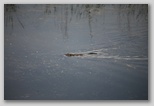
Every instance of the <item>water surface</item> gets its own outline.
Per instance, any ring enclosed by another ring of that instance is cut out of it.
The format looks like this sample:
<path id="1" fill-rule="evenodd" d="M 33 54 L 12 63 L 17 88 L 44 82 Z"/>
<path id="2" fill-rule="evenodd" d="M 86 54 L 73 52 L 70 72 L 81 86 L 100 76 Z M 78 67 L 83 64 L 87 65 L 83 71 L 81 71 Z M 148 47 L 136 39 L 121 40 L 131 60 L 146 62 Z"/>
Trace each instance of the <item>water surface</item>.
<path id="1" fill-rule="evenodd" d="M 48 100 L 148 100 L 148 5 L 110 5 L 104 4 L 90 5 L 86 4 L 62 5 L 46 4 L 42 5 L 38 4 L 28 5 L 6 4 L 4 10 L 4 78 L 4 100 L 23 100 L 39 99 Z M 78 56 L 68 57 L 63 54 L 74 53 L 85 54 L 82 56 Z M 87 53 L 97 53 L 90 55 Z"/>

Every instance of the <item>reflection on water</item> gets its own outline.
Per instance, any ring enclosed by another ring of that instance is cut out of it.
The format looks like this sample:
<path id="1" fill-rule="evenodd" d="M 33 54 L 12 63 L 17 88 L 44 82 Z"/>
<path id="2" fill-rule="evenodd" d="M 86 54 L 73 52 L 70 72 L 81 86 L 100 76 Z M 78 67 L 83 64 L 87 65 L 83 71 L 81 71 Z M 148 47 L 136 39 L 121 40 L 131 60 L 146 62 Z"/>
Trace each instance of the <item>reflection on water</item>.
<path id="1" fill-rule="evenodd" d="M 35 4 L 31 5 L 13 4 L 5 4 L 4 7 L 4 49 L 5 57 L 4 55 L 5 71 L 4 69 L 5 81 L 5 99 L 73 99 L 105 100 L 107 99 L 117 100 L 121 99 L 130 100 L 139 99 L 144 100 L 148 100 L 148 5 L 144 4 L 137 5 L 137 4 L 114 5 L 108 4 L 67 4 L 63 5 L 57 4 Z"/>
<path id="2" fill-rule="evenodd" d="M 18 7 L 16 6 L 18 5 L 12 4 L 7 4 L 9 5 L 4 5 L 5 7 L 3 8 L 5 8 L 4 12 L 5 10 L 5 14 L 6 18 L 5 16 L 5 21 L 6 25 L 5 23 L 6 26 L 10 23 L 13 29 L 13 24 L 14 20 L 13 22 L 14 18 L 13 18 L 15 14 L 16 18 L 20 24 L 23 29 L 24 27 L 24 26 L 18 17 L 15 13 L 16 12 Z M 13 15 L 13 13 L 14 13 L 14 14 Z"/>
<path id="3" fill-rule="evenodd" d="M 108 10 L 112 11 L 114 15 L 116 11 L 116 13 L 118 16 L 113 18 L 118 18 L 114 20 L 117 21 L 118 21 L 119 25 L 124 24 L 125 24 L 127 25 L 127 29 L 130 30 L 130 24 L 132 24 L 134 18 L 138 22 L 134 24 L 136 24 L 142 21 L 147 21 L 148 17 L 148 6 L 146 5 L 136 5 L 132 4 L 124 5 L 110 5 L 98 4 L 92 5 L 94 4 L 87 4 L 67 5 L 63 5 L 45 4 L 47 5 L 38 5 L 38 7 L 41 6 L 41 7 L 43 6 L 44 12 L 47 15 L 54 16 L 54 19 L 56 24 L 61 24 L 58 26 L 62 27 L 60 29 L 64 36 L 68 37 L 68 28 L 69 24 L 71 21 L 73 16 L 75 16 L 75 18 L 79 19 L 88 18 L 89 34 L 92 38 L 93 34 L 93 26 L 94 20 L 97 20 L 97 17 L 103 15 L 103 18 L 105 18 L 105 11 Z M 6 23 L 11 23 L 12 29 L 13 27 L 13 21 L 14 17 L 13 16 L 15 15 L 22 28 L 24 28 L 24 26 L 18 17 L 16 13 L 18 8 L 19 10 L 20 8 L 21 7 L 14 4 L 8 4 L 6 5 L 5 6 L 5 15 L 6 25 L 8 24 Z M 104 21 L 103 23 L 105 23 L 105 21 L 104 19 L 100 21 Z M 43 11 L 43 10 L 40 10 L 40 12 Z"/>

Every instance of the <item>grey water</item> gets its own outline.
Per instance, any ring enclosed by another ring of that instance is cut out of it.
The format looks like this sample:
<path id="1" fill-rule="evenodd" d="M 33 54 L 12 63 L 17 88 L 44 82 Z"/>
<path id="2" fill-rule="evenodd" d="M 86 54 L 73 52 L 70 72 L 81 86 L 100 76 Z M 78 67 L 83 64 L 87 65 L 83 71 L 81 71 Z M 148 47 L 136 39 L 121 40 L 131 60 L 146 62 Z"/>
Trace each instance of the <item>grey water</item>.
<path id="1" fill-rule="evenodd" d="M 148 100 L 148 4 L 121 4 L 117 5 L 107 4 L 64 4 L 66 5 L 58 4 L 5 4 L 4 7 L 4 99 L 7 100 Z M 82 56 L 76 56 L 68 57 L 64 55 L 68 53 L 79 53 L 84 55 Z"/>

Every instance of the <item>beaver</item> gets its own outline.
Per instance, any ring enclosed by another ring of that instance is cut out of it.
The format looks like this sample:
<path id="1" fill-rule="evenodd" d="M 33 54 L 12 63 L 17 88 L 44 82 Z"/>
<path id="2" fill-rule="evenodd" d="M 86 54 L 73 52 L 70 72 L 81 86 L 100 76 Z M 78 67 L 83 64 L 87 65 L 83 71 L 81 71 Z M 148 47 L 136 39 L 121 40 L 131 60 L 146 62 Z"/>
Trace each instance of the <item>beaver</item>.
<path id="1" fill-rule="evenodd" d="M 78 54 L 66 53 L 68 54 L 64 54 L 69 57 L 74 56 L 83 56 L 83 54 Z"/>
<path id="2" fill-rule="evenodd" d="M 77 53 L 68 53 L 64 55 L 69 57 L 74 56 L 83 56 L 84 54 L 79 53 L 81 54 Z M 90 55 L 96 54 L 98 53 L 91 52 L 86 54 Z"/>

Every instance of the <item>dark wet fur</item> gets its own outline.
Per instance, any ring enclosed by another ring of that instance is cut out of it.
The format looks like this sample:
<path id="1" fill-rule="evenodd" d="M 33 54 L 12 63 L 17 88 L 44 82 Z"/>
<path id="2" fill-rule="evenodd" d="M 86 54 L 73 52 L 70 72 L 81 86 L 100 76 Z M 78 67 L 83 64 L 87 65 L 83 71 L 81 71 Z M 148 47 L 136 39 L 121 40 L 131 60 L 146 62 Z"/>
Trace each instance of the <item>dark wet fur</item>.
<path id="1" fill-rule="evenodd" d="M 83 56 L 83 54 L 76 54 L 66 53 L 68 54 L 64 54 L 69 57 L 74 56 Z"/>
<path id="2" fill-rule="evenodd" d="M 85 54 L 77 54 L 73 53 L 75 54 L 71 53 L 68 53 L 64 55 L 69 57 L 76 56 L 83 56 Z M 90 53 L 86 53 L 90 55 L 96 54 L 98 53 L 91 52 Z"/>

